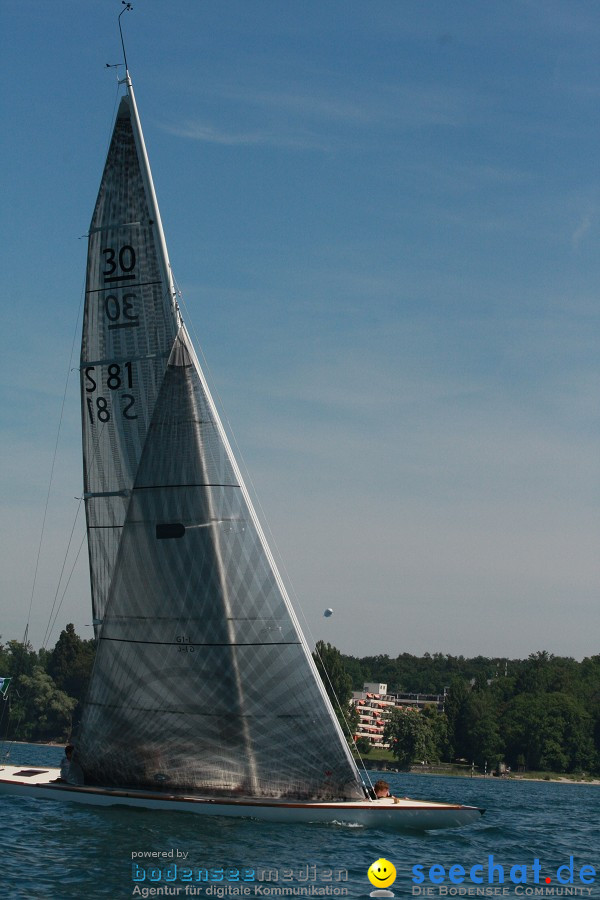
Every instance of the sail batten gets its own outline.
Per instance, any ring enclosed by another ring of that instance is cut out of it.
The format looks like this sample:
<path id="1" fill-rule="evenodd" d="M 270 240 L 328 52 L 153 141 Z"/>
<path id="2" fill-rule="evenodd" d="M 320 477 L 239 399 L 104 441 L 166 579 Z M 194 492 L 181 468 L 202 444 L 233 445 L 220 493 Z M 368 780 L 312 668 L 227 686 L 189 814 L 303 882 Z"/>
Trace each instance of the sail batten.
<path id="1" fill-rule="evenodd" d="M 358 773 L 322 684 L 241 475 L 175 300 L 166 246 L 130 78 L 127 96 L 121 101 L 88 239 L 88 263 L 81 359 L 81 384 L 85 498 L 95 628 L 99 639 L 94 669 L 77 744 L 78 757 L 89 780 L 115 786 L 155 786 L 221 793 L 240 792 L 253 797 L 361 798 L 362 794 Z"/>

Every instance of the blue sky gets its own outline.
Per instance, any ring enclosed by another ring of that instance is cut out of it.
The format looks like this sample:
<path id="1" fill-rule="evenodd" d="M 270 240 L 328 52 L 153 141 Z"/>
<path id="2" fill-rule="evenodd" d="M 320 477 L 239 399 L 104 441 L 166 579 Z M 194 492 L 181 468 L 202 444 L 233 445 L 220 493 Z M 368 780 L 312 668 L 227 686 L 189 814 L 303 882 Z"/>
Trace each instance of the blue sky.
<path id="1" fill-rule="evenodd" d="M 299 601 L 312 635 L 353 654 L 414 652 L 524 656 L 539 649 L 579 658 L 599 651 L 599 452 L 600 116 L 600 6 L 581 2 L 332 2 L 223 2 L 138 0 L 121 21 L 171 257 L 191 328 L 208 360 L 212 388 L 233 430 L 282 559 L 285 580 Z M 1 11 L 3 225 L 1 542 L 0 634 L 21 637 L 27 614 L 58 420 L 83 286 L 87 232 L 108 143 L 117 90 L 115 72 L 103 66 L 120 60 L 116 1 L 5 0 Z M 33 604 L 31 638 L 39 646 L 50 613 L 81 486 L 77 373 L 71 373 Z M 58 617 L 58 630 L 71 620 L 83 636 L 91 631 L 85 554 L 82 550 Z M 84 533 L 80 516 L 66 572 Z"/>

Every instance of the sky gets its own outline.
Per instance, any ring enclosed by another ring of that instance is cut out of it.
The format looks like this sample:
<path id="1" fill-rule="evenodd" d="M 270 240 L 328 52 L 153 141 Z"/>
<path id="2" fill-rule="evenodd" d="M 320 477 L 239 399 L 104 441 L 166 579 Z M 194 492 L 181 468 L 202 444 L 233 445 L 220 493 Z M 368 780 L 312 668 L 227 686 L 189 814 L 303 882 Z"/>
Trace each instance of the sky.
<path id="1" fill-rule="evenodd" d="M 259 508 L 310 645 L 320 638 L 353 655 L 442 653 L 520 658 L 541 649 L 578 659 L 600 652 L 600 381 L 599 328 L 600 242 L 600 5 L 576 0 L 509 0 L 500 4 L 438 0 L 289 0 L 136 0 L 121 21 L 173 269 L 190 329 L 207 361 L 209 380 Z M 2 192 L 0 627 L 1 639 L 22 638 L 31 603 L 29 636 L 37 649 L 54 617 L 49 646 L 69 621 L 84 638 L 92 635 L 83 513 L 75 521 L 82 485 L 77 372 L 87 233 L 109 141 L 118 89 L 113 63 L 121 61 L 117 0 L 4 0 L 1 8 Z"/>

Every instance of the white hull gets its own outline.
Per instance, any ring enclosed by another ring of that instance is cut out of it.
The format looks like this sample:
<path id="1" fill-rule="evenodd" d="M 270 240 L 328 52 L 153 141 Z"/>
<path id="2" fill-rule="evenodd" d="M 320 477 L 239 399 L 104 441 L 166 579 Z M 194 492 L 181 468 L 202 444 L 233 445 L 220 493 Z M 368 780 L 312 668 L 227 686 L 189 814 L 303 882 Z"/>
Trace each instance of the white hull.
<path id="1" fill-rule="evenodd" d="M 244 799 L 215 799 L 192 795 L 159 793 L 134 789 L 107 788 L 86 786 L 78 787 L 54 781 L 60 774 L 58 769 L 6 766 L 0 768 L 0 793 L 17 796 L 101 806 L 121 806 L 138 807 L 156 810 L 186 811 L 207 816 L 247 817 L 274 822 L 297 823 L 350 824 L 399 830 L 422 830 L 458 827 L 477 821 L 484 812 L 480 808 L 408 799 L 349 802 L 293 802 Z"/>

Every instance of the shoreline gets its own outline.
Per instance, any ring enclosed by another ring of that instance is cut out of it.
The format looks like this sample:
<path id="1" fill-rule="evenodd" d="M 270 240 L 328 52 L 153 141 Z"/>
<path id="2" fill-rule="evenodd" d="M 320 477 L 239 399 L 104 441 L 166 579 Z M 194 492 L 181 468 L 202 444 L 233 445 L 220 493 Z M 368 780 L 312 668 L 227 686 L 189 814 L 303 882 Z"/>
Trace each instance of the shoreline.
<path id="1" fill-rule="evenodd" d="M 70 741 L 58 742 L 43 742 L 31 741 L 9 740 L 4 740 L 2 743 L 9 745 L 13 745 L 13 744 L 25 746 L 54 747 L 60 748 L 64 748 Z"/>
<path id="2" fill-rule="evenodd" d="M 470 774 L 454 773 L 432 772 L 426 773 L 412 772 L 408 774 L 426 774 L 439 777 L 456 777 L 468 779 L 491 780 L 501 782 L 537 782 L 551 784 L 600 785 L 600 778 L 580 779 L 571 778 L 559 775 L 552 777 L 517 775 L 499 776 L 495 776 L 491 774 L 485 775 L 478 773 L 471 776 Z"/>
<path id="3" fill-rule="evenodd" d="M 554 773 L 550 775 L 546 773 L 529 775 L 520 773 L 511 773 L 507 775 L 495 776 L 491 772 L 486 775 L 479 772 L 471 774 L 471 771 L 426 771 L 414 766 L 409 770 L 400 770 L 394 767 L 384 760 L 370 760 L 368 765 L 364 765 L 367 772 L 374 771 L 386 774 L 429 775 L 427 776 L 487 780 L 502 782 L 512 781 L 517 782 L 537 782 L 551 784 L 600 785 L 600 776 L 595 775 L 588 778 L 576 778 Z M 385 763 L 382 768 L 381 763 Z"/>
<path id="4" fill-rule="evenodd" d="M 586 779 L 571 778 L 566 775 L 547 776 L 535 775 L 530 776 L 518 773 L 500 776 L 496 776 L 492 774 L 484 775 L 480 773 L 471 774 L 471 772 L 451 771 L 421 771 L 417 768 L 412 768 L 408 771 L 401 771 L 388 765 L 386 760 L 367 760 L 374 765 L 365 765 L 364 768 L 368 771 L 376 771 L 384 774 L 388 773 L 416 775 L 424 775 L 438 777 L 451 777 L 456 778 L 493 780 L 500 782 L 512 781 L 517 782 L 537 782 L 551 784 L 567 784 L 600 786 L 600 776 Z M 59 743 L 52 742 L 8 741 L 3 743 L 31 746 L 65 748 L 67 742 Z M 376 763 L 385 763 L 384 768 Z"/>
<path id="5" fill-rule="evenodd" d="M 531 781 L 549 783 L 595 785 L 600 785 L 600 778 L 580 779 L 575 779 L 560 775 L 555 778 L 551 777 L 552 778 L 537 777 L 533 776 L 531 777 L 517 775 L 513 776 L 509 776 L 504 780 L 523 781 Z M 503 780 L 502 778 L 498 780 Z"/>

